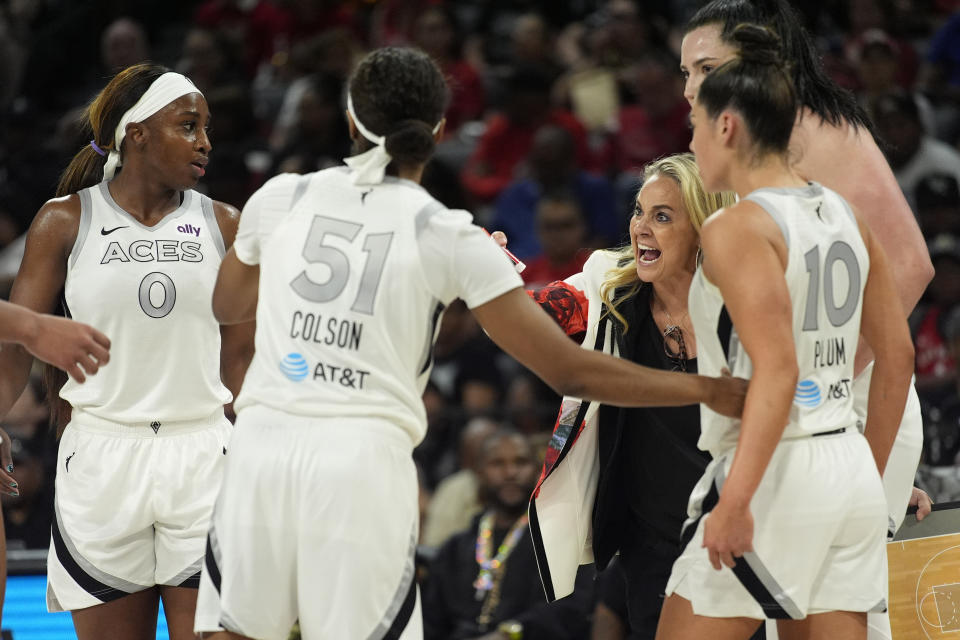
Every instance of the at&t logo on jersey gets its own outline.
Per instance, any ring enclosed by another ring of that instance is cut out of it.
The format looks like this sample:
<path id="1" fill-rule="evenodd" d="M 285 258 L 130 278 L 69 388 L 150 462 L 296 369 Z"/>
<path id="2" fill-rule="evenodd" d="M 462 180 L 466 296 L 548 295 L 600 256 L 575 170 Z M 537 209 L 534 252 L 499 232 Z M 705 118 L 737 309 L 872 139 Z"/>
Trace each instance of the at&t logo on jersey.
<path id="1" fill-rule="evenodd" d="M 808 408 L 814 408 L 820 405 L 823 400 L 823 395 L 819 386 L 813 379 L 806 379 L 797 383 L 794 399 L 794 403 L 800 406 Z"/>
<path id="2" fill-rule="evenodd" d="M 309 367 L 306 361 L 301 354 L 293 352 L 286 355 L 280 363 L 279 367 L 282 373 L 289 379 L 295 382 L 299 382 L 306 378 L 309 373 Z"/>

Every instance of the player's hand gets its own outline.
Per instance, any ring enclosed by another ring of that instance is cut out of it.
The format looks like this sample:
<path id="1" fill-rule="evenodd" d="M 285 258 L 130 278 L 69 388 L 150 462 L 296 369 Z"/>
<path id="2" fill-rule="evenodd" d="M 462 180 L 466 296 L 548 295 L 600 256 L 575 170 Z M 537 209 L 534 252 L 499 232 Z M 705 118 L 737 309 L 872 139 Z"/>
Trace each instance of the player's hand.
<path id="1" fill-rule="evenodd" d="M 931 513 L 933 502 L 927 493 L 923 490 L 917 487 L 913 487 L 911 497 L 908 505 L 917 507 L 916 517 L 919 522 Z"/>
<path id="2" fill-rule="evenodd" d="M 504 232 L 500 231 L 495 231 L 490 234 L 491 236 L 501 248 L 506 248 L 508 243 L 508 239 Z"/>
<path id="3" fill-rule="evenodd" d="M 32 337 L 24 342 L 24 347 L 36 357 L 65 371 L 77 382 L 85 382 L 85 374 L 94 375 L 98 369 L 109 361 L 110 340 L 99 331 L 87 325 L 63 318 L 46 314 L 38 314 L 36 331 L 32 332 Z"/>
<path id="4" fill-rule="evenodd" d="M 708 407 L 724 416 L 739 418 L 742 414 L 749 381 L 745 379 L 732 377 L 729 370 L 723 369 L 721 377 L 713 378 L 713 391 L 706 403 Z"/>
<path id="5" fill-rule="evenodd" d="M 703 547 L 707 549 L 711 565 L 718 571 L 725 565 L 732 568 L 736 564 L 736 559 L 742 556 L 744 552 L 752 551 L 753 519 L 748 506 L 742 508 L 729 506 L 722 498 L 717 505 L 706 517 L 704 527 Z"/>
<path id="6" fill-rule="evenodd" d="M 12 459 L 12 442 L 10 436 L 0 427 L 0 466 L 0 492 L 13 496 L 19 496 L 18 484 L 11 474 L 14 469 Z"/>

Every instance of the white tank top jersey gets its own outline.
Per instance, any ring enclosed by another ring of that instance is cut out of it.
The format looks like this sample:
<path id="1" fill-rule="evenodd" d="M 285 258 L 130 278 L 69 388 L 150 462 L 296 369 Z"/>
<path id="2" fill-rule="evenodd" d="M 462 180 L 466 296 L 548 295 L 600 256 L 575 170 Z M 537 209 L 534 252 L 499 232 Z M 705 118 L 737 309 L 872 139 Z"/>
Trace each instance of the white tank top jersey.
<path id="1" fill-rule="evenodd" d="M 260 266 L 255 355 L 236 403 L 238 412 L 256 403 L 294 414 L 319 417 L 369 417 L 386 419 L 404 430 L 416 445 L 425 435 L 426 417 L 421 397 L 432 367 L 432 351 L 443 309 L 459 296 L 471 309 L 523 285 L 508 258 L 466 212 L 448 210 L 414 182 L 387 176 L 381 185 L 354 185 L 351 170 L 343 166 L 305 175 L 285 174 L 275 177 L 254 194 L 244 208 L 234 249 L 241 262 Z"/>
<path id="2" fill-rule="evenodd" d="M 220 330 L 211 308 L 212 293 L 225 247 L 210 199 L 194 191 L 184 191 L 181 206 L 152 227 L 144 226 L 114 201 L 105 182 L 80 191 L 81 215 L 77 238 L 68 260 L 64 297 L 73 318 L 98 328 L 111 339 L 110 363 L 81 385 L 69 379 L 59 394 L 73 406 L 100 418 L 126 424 L 205 419 L 231 400 L 231 395 L 220 379 Z"/>
<path id="3" fill-rule="evenodd" d="M 780 227 L 789 251 L 785 275 L 792 303 L 794 336 L 799 370 L 798 382 L 783 437 L 791 438 L 855 426 L 857 421 L 852 394 L 855 353 L 858 345 L 864 288 L 869 270 L 869 257 L 854 216 L 847 203 L 838 194 L 815 183 L 802 188 L 769 188 L 757 190 L 745 197 L 762 207 Z M 695 272 L 688 303 L 698 343 L 698 371 L 704 375 L 719 376 L 723 368 L 729 368 L 735 376 L 750 378 L 753 366 L 738 339 L 717 287 L 707 280 L 701 268 Z M 715 456 L 736 446 L 741 421 L 725 417 L 701 404 L 701 436 L 697 445 Z"/>

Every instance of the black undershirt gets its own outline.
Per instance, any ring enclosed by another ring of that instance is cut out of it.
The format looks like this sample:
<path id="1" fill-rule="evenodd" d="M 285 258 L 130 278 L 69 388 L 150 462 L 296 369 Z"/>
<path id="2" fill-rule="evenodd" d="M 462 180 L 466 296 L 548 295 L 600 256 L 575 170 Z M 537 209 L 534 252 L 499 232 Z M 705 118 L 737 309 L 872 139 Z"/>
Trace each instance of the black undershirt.
<path id="1" fill-rule="evenodd" d="M 700 435 L 699 404 L 680 407 L 653 407 L 628 410 L 622 436 L 620 474 L 627 498 L 630 527 L 635 535 L 654 535 L 666 542 L 678 544 L 690 493 L 702 475 L 710 459 L 709 454 L 698 450 L 696 444 Z M 633 362 L 663 370 L 674 370 L 677 364 L 665 354 L 662 333 L 648 312 L 640 321 L 634 353 L 626 354 Z M 686 361 L 686 373 L 697 373 L 696 358 Z"/>

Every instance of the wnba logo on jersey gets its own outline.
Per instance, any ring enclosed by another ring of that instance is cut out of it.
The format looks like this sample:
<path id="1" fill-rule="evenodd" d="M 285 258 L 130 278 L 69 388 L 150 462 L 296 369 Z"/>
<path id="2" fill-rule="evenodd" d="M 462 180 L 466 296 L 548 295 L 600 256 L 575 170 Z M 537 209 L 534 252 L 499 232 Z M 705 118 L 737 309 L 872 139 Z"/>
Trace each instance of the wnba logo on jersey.
<path id="1" fill-rule="evenodd" d="M 299 382 L 306 378 L 309 372 L 309 367 L 306 361 L 301 354 L 294 352 L 287 354 L 280 363 L 279 367 L 282 373 L 289 379 L 295 382 Z"/>
<path id="2" fill-rule="evenodd" d="M 819 386 L 813 379 L 806 379 L 797 383 L 794 399 L 794 403 L 802 407 L 810 408 L 814 408 L 820 405 L 823 399 L 823 395 Z"/>

